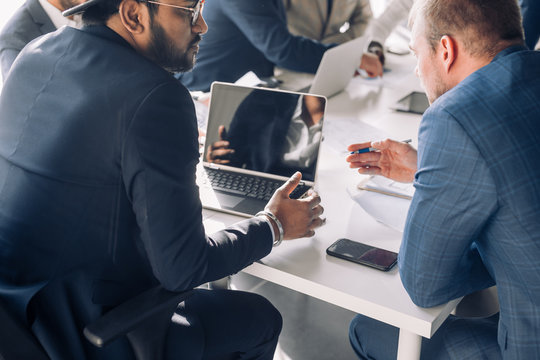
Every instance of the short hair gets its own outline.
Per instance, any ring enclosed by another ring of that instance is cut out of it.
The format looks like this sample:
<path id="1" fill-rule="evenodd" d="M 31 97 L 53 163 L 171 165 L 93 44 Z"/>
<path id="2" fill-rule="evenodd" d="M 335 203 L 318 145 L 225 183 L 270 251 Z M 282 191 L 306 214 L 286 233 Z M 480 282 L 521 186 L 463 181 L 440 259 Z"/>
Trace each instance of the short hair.
<path id="1" fill-rule="evenodd" d="M 110 17 L 118 12 L 119 7 L 123 0 L 103 0 L 85 10 L 82 16 L 83 23 L 87 25 L 90 24 L 105 24 Z M 147 2 L 143 0 L 134 0 L 140 2 L 145 2 L 149 9 L 150 16 L 153 18 L 154 13 L 157 11 L 157 5 Z"/>
<path id="2" fill-rule="evenodd" d="M 521 15 L 517 0 L 416 0 L 410 16 L 409 23 L 411 27 L 416 17 L 422 15 L 426 25 L 425 36 L 433 51 L 435 50 L 442 36 L 447 35 L 452 36 L 461 35 L 465 50 L 473 56 L 488 56 L 492 57 L 510 44 L 524 44 L 524 36 Z"/>

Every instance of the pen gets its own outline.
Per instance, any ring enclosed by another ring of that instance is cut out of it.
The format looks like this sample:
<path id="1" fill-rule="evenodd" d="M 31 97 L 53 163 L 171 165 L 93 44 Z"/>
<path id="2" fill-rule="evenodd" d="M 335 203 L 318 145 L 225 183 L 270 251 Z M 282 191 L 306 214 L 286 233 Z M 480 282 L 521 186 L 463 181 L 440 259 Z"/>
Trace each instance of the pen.
<path id="1" fill-rule="evenodd" d="M 370 152 L 378 150 L 377 149 L 369 147 L 368 148 L 364 148 L 354 151 L 350 152 L 350 154 L 358 154 Z M 412 142 L 412 139 L 401 140 L 402 143 L 408 143 Z"/>

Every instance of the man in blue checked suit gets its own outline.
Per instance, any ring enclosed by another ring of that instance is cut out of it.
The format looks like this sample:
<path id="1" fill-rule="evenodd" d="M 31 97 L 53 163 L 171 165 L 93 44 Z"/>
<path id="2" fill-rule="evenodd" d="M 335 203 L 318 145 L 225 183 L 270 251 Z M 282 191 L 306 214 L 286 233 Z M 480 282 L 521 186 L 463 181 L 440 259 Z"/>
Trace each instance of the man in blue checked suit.
<path id="1" fill-rule="evenodd" d="M 347 160 L 363 174 L 378 174 L 401 181 L 414 181 L 416 191 L 411 204 L 399 256 L 400 275 L 405 288 L 417 306 L 431 307 L 491 286 L 497 285 L 500 312 L 490 317 L 473 319 L 451 316 L 441 327 L 431 340 L 423 339 L 421 359 L 540 359 L 540 179 L 540 53 L 527 50 L 524 44 L 517 1 L 511 0 L 418 0 L 411 14 L 412 34 L 411 47 L 418 59 L 417 71 L 431 103 L 420 124 L 418 153 L 409 146 L 392 140 L 352 145 L 348 149 L 354 150 L 371 145 L 379 151 L 349 156 Z M 398 330 L 363 317 L 356 317 L 350 327 L 351 344 L 360 357 L 371 359 L 395 358 Z"/>

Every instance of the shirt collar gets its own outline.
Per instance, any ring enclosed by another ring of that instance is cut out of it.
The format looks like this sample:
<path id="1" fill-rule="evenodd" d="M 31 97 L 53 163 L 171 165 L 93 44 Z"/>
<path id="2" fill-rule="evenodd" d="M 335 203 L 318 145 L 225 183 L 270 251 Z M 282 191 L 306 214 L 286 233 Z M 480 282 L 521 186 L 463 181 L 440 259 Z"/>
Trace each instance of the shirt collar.
<path id="1" fill-rule="evenodd" d="M 57 29 L 65 25 L 77 28 L 79 24 L 75 21 L 62 16 L 62 12 L 46 0 L 39 0 L 40 5 L 41 5 L 51 21 Z"/>
<path id="2" fill-rule="evenodd" d="M 528 50 L 528 48 L 526 46 L 522 45 L 513 45 L 499 52 L 492 60 L 492 62 L 493 62 L 505 56 L 518 51 Z"/>

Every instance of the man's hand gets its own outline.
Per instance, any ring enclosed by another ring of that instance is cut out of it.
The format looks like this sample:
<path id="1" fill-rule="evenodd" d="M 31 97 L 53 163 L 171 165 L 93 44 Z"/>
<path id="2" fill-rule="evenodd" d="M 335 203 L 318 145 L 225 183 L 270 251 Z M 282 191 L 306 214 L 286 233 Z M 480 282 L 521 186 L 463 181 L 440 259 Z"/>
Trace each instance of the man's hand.
<path id="1" fill-rule="evenodd" d="M 377 55 L 370 53 L 363 53 L 360 68 L 366 71 L 369 77 L 377 77 L 383 75 L 383 67 Z"/>
<path id="2" fill-rule="evenodd" d="M 310 190 L 307 197 L 297 200 L 289 198 L 290 193 L 296 188 L 301 179 L 301 173 L 297 172 L 284 184 L 276 191 L 268 203 L 265 208 L 276 216 L 282 224 L 284 233 L 284 240 L 294 239 L 304 237 L 310 237 L 315 235 L 315 229 L 324 224 L 324 220 L 319 216 L 325 211 L 320 204 L 321 200 L 319 196 L 316 192 Z"/>
<path id="3" fill-rule="evenodd" d="M 218 132 L 220 140 L 215 142 L 208 147 L 206 159 L 209 162 L 219 164 L 226 164 L 230 163 L 231 156 L 235 153 L 235 150 L 229 148 L 230 144 L 226 139 L 226 130 L 224 125 L 219 125 Z"/>
<path id="4" fill-rule="evenodd" d="M 401 142 L 388 139 L 381 141 L 371 142 L 349 145 L 348 151 L 355 151 L 361 149 L 371 147 L 379 151 L 357 154 L 351 154 L 345 160 L 350 163 L 350 168 L 358 168 L 358 172 L 362 174 L 377 175 L 381 175 L 396 181 L 403 182 L 412 182 L 414 179 L 414 175 L 417 169 L 417 152 L 411 145 Z"/>

